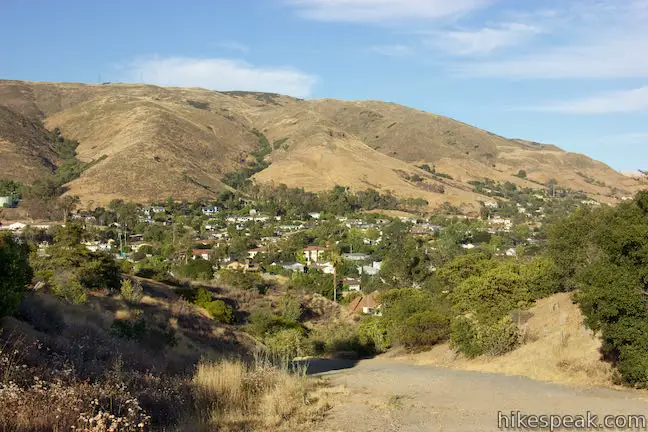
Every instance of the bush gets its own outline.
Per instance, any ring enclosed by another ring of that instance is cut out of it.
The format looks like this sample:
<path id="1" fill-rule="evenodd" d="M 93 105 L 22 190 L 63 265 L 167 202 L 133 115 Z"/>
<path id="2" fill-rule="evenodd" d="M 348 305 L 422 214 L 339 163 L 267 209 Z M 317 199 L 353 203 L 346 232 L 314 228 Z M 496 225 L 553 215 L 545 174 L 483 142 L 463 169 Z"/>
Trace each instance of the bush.
<path id="1" fill-rule="evenodd" d="M 180 274 L 184 277 L 196 280 L 203 280 L 205 281 L 213 279 L 214 275 L 212 264 L 208 261 L 201 259 L 194 259 L 196 260 L 191 260 L 186 264 L 180 268 Z"/>
<path id="2" fill-rule="evenodd" d="M 374 353 L 374 347 L 371 341 L 366 340 L 364 344 L 359 335 L 357 325 L 339 322 L 319 326 L 314 328 L 309 335 L 308 341 L 310 345 L 309 351 L 315 355 L 331 355 L 344 352 L 349 353 L 351 352 L 361 356 L 369 355 Z"/>
<path id="3" fill-rule="evenodd" d="M 223 269 L 219 271 L 220 279 L 223 283 L 242 290 L 256 290 L 261 293 L 265 293 L 268 287 L 268 285 L 258 273 L 249 273 L 233 270 Z"/>
<path id="4" fill-rule="evenodd" d="M 438 311 L 430 310 L 417 313 L 406 319 L 402 326 L 399 327 L 398 338 L 400 344 L 409 349 L 416 347 L 429 347 L 444 341 L 449 337 L 450 331 L 450 320 L 449 316 Z"/>
<path id="5" fill-rule="evenodd" d="M 381 352 L 385 351 L 390 347 L 387 330 L 384 320 L 380 317 L 375 316 L 371 316 L 363 319 L 360 323 L 358 329 L 358 334 L 360 342 L 364 345 L 373 347 L 376 352 Z"/>
<path id="6" fill-rule="evenodd" d="M 230 323 L 234 322 L 234 309 L 223 301 L 221 300 L 213 300 L 211 292 L 201 286 L 194 295 L 192 295 L 194 303 L 208 311 L 208 312 L 212 318 L 222 323 Z"/>
<path id="7" fill-rule="evenodd" d="M 28 249 L 26 245 L 17 243 L 9 234 L 0 234 L 0 318 L 8 314 L 13 313 L 23 297 L 27 284 L 31 283 L 32 275 L 32 270 L 28 261 Z"/>
<path id="8" fill-rule="evenodd" d="M 504 354 L 514 349 L 519 344 L 519 332 L 517 327 L 509 315 L 507 315 L 496 322 L 488 324 L 483 324 L 465 316 L 456 318 L 452 324 L 451 339 L 453 347 L 465 355 L 470 358 L 485 354 L 493 356 Z"/>
<path id="9" fill-rule="evenodd" d="M 122 297 L 124 300 L 133 304 L 139 304 L 143 296 L 143 289 L 141 284 L 137 281 L 133 282 L 128 279 L 124 279 L 121 284 L 120 292 Z"/>
<path id="10" fill-rule="evenodd" d="M 483 352 L 481 345 L 479 344 L 476 326 L 473 321 L 466 317 L 458 317 L 453 321 L 451 329 L 451 342 L 453 347 L 458 351 L 471 358 L 481 355 Z"/>
<path id="11" fill-rule="evenodd" d="M 68 271 L 65 271 L 54 275 L 53 280 L 50 281 L 51 285 L 51 290 L 54 295 L 61 297 L 67 301 L 74 304 L 84 304 L 87 300 L 87 293 L 81 283 L 74 274 Z"/>
<path id="12" fill-rule="evenodd" d="M 234 323 L 234 312 L 233 308 L 221 300 L 215 300 L 200 306 L 208 311 L 212 318 L 222 323 Z"/>
<path id="13" fill-rule="evenodd" d="M 292 359 L 306 354 L 304 331 L 301 329 L 292 328 L 280 330 L 274 334 L 266 338 L 266 345 L 270 353 L 280 359 Z"/>

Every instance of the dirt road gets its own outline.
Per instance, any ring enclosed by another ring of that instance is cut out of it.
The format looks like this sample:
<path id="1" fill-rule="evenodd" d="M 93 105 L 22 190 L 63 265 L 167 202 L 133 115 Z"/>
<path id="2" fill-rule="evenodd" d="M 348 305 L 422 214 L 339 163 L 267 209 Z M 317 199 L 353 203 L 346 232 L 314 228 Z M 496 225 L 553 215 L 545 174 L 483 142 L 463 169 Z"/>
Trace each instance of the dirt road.
<path id="1" fill-rule="evenodd" d="M 348 369 L 341 369 L 319 374 L 337 385 L 345 385 L 349 392 L 331 412 L 319 429 L 328 432 L 347 431 L 352 432 L 413 431 L 498 431 L 498 410 L 510 415 L 511 411 L 519 411 L 526 414 L 584 414 L 589 411 L 599 416 L 599 424 L 605 415 L 640 414 L 648 416 L 648 394 L 629 390 L 616 390 L 601 388 L 585 388 L 569 387 L 536 381 L 527 378 L 454 370 L 432 366 L 410 364 L 392 360 L 380 358 L 362 361 Z"/>

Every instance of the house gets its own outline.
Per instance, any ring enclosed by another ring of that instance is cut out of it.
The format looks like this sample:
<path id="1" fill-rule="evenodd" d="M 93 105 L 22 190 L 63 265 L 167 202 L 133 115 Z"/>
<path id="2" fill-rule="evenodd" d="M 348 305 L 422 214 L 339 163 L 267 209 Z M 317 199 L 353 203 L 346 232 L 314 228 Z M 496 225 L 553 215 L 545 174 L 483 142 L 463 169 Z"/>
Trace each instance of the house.
<path id="1" fill-rule="evenodd" d="M 360 275 L 367 274 L 365 275 L 374 276 L 378 274 L 379 274 L 381 268 L 382 262 L 378 262 L 374 261 L 371 266 L 366 265 L 357 267 L 357 269 Z"/>
<path id="2" fill-rule="evenodd" d="M 349 291 L 357 292 L 361 290 L 361 282 L 360 280 L 355 278 L 345 277 L 342 281 L 343 285 L 347 286 Z"/>
<path id="3" fill-rule="evenodd" d="M 321 213 L 317 212 L 311 212 L 307 214 L 313 219 L 315 219 L 319 220 L 321 217 Z"/>
<path id="4" fill-rule="evenodd" d="M 311 267 L 317 270 L 321 271 L 326 274 L 333 274 L 335 270 L 334 266 L 329 262 L 312 262 Z"/>
<path id="5" fill-rule="evenodd" d="M 381 307 L 382 306 L 378 301 L 378 291 L 375 291 L 370 294 L 356 298 L 350 303 L 349 308 L 349 314 L 365 314 L 369 315 L 382 316 Z"/>
<path id="6" fill-rule="evenodd" d="M 112 247 L 113 242 L 114 244 L 114 240 L 110 239 L 107 243 L 96 241 L 89 241 L 81 243 L 87 248 L 85 249 L 87 249 L 92 252 L 103 251 L 109 251 Z"/>
<path id="7" fill-rule="evenodd" d="M 495 201 L 484 201 L 483 203 L 485 207 L 489 208 L 490 209 L 496 209 L 499 207 L 497 202 Z"/>
<path id="8" fill-rule="evenodd" d="M 233 261 L 225 266 L 229 270 L 247 272 L 256 272 L 260 271 L 259 265 L 253 262 L 249 259 L 246 259 L 245 262 Z"/>
<path id="9" fill-rule="evenodd" d="M 259 248 L 256 248 L 248 250 L 248 258 L 253 259 L 259 254 L 261 253 L 265 253 L 266 252 L 266 248 L 262 247 L 257 247 Z"/>
<path id="10" fill-rule="evenodd" d="M 213 215 L 219 212 L 219 208 L 216 206 L 212 206 L 214 207 L 204 207 L 200 210 L 202 211 L 203 215 Z"/>
<path id="11" fill-rule="evenodd" d="M 282 266 L 284 269 L 289 270 L 293 272 L 299 272 L 303 273 L 306 267 L 302 264 L 297 262 L 296 263 L 284 264 Z"/>
<path id="12" fill-rule="evenodd" d="M 192 250 L 192 259 L 194 260 L 200 258 L 205 260 L 209 260 L 209 254 L 210 250 L 208 249 L 196 249 Z"/>
<path id="13" fill-rule="evenodd" d="M 468 250 L 476 248 L 475 247 L 475 245 L 471 243 L 466 243 L 468 244 L 461 244 L 461 247 L 464 249 L 468 249 Z"/>
<path id="14" fill-rule="evenodd" d="M 347 261 L 355 261 L 353 262 L 362 261 L 367 261 L 371 258 L 369 255 L 362 253 L 344 253 L 346 254 L 342 254 L 342 258 Z"/>
<path id="15" fill-rule="evenodd" d="M 304 257 L 308 265 L 312 264 L 311 263 L 320 261 L 323 257 L 327 249 L 325 247 L 317 246 L 307 246 L 303 252 Z"/>

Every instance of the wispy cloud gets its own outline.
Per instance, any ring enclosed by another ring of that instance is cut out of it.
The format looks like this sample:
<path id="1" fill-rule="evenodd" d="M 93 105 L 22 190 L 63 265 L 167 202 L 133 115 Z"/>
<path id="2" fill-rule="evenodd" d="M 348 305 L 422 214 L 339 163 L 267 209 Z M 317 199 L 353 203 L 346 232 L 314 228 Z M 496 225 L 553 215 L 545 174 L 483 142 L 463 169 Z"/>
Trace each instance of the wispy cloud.
<path id="1" fill-rule="evenodd" d="M 537 17 L 543 24 L 551 27 L 551 31 L 546 32 L 544 40 L 521 55 L 500 57 L 494 60 L 477 59 L 453 65 L 453 71 L 468 76 L 477 76 L 544 79 L 577 78 L 627 78 L 648 76 L 648 57 L 641 54 L 648 51 L 648 0 L 613 1 L 609 0 L 586 0 L 579 2 L 565 2 L 565 8 Z"/>
<path id="2" fill-rule="evenodd" d="M 392 44 L 388 45 L 378 45 L 370 47 L 370 51 L 374 53 L 386 56 L 394 57 L 405 56 L 412 54 L 414 50 L 411 46 L 399 44 Z"/>
<path id="3" fill-rule="evenodd" d="M 324 21 L 384 23 L 390 23 L 408 20 L 425 20 L 436 19 L 460 15 L 484 7 L 496 0 L 284 0 L 290 5 L 296 7 L 299 15 L 309 19 Z"/>
<path id="4" fill-rule="evenodd" d="M 133 61 L 121 69 L 121 77 L 123 81 L 137 82 L 142 81 L 153 84 L 168 86 L 199 87 L 216 90 L 240 90 L 274 92 L 299 97 L 310 97 L 317 81 L 317 77 L 290 67 L 268 67 L 256 66 L 243 61 L 218 58 L 154 57 Z"/>
<path id="5" fill-rule="evenodd" d="M 532 110 L 555 112 L 573 114 L 597 114 L 622 113 L 648 111 L 648 86 L 644 86 L 635 89 L 605 93 L 580 99 L 563 101 L 548 104 L 530 108 Z"/>
<path id="6" fill-rule="evenodd" d="M 215 45 L 220 48 L 231 51 L 242 53 L 244 54 L 249 52 L 250 48 L 246 45 L 239 42 L 233 41 L 222 41 L 215 44 Z"/>
<path id="7" fill-rule="evenodd" d="M 503 23 L 496 26 L 486 27 L 474 30 L 435 32 L 430 33 L 431 38 L 427 39 L 427 44 L 444 51 L 452 55 L 480 55 L 489 54 L 502 48 L 525 44 L 532 37 L 543 32 L 539 27 L 522 23 L 510 22 L 512 23 Z"/>

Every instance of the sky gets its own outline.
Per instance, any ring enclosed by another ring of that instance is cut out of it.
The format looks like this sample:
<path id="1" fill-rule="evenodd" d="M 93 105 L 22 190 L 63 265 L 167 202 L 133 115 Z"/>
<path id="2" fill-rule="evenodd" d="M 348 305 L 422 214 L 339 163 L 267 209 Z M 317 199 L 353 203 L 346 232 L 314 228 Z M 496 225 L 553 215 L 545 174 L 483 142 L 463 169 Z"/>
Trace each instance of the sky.
<path id="1" fill-rule="evenodd" d="M 584 153 L 623 171 L 648 169 L 648 0 L 196 0 L 170 1 L 4 0 L 0 17 L 0 79 L 83 82 L 142 82 L 161 85 L 202 87 L 215 90 L 249 90 L 281 93 L 303 98 L 328 98 L 389 101 L 454 118 L 504 136 L 558 145 L 566 150 Z"/>

